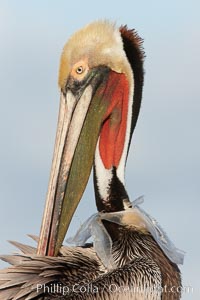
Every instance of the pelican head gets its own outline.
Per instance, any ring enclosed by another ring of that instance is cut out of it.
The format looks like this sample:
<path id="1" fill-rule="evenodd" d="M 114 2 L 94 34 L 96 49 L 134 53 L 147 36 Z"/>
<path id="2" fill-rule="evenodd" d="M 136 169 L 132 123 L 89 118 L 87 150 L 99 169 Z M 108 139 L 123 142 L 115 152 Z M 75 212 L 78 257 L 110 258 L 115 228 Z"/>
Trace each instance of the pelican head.
<path id="1" fill-rule="evenodd" d="M 38 254 L 53 256 L 58 254 L 72 217 L 85 189 L 93 164 L 94 166 L 94 181 L 96 202 L 98 211 L 110 213 L 124 210 L 132 205 L 124 186 L 124 173 L 127 156 L 132 134 L 138 117 L 141 101 L 143 81 L 143 53 L 141 49 L 141 40 L 133 30 L 128 30 L 126 26 L 118 28 L 115 24 L 105 21 L 99 21 L 90 24 L 74 34 L 65 45 L 61 56 L 59 73 L 60 105 L 54 153 L 41 231 L 38 248 Z"/>

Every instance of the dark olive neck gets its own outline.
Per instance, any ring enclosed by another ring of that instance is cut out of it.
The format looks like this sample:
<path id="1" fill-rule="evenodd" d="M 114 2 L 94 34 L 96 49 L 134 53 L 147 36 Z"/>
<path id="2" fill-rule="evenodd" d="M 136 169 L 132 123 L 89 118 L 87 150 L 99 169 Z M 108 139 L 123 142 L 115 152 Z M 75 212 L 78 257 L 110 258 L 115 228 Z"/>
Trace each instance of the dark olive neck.
<path id="1" fill-rule="evenodd" d="M 116 169 L 117 168 L 113 167 L 112 172 L 112 177 L 110 182 L 108 186 L 108 195 L 105 199 L 100 195 L 98 183 L 98 180 L 96 172 L 96 168 L 94 165 L 94 185 L 96 204 L 97 208 L 99 212 L 115 212 L 124 210 L 124 202 L 129 202 L 129 198 L 126 190 L 123 183 L 121 182 L 117 176 Z"/>

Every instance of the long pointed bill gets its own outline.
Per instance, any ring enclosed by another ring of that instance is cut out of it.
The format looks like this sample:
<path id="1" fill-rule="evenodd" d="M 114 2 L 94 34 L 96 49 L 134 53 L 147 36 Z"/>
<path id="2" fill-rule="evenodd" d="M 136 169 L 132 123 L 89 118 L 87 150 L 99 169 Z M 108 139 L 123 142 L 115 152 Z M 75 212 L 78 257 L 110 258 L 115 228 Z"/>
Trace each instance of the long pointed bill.
<path id="1" fill-rule="evenodd" d="M 112 82 L 115 84 L 108 85 L 112 71 L 108 71 L 107 67 L 101 67 L 93 70 L 90 81 L 85 86 L 81 96 L 77 96 L 81 92 L 73 92 L 69 89 L 65 95 L 61 93 L 60 107 L 55 146 L 50 178 L 40 235 L 37 254 L 42 255 L 56 256 L 62 244 L 72 217 L 85 189 L 91 170 L 94 158 L 95 150 L 103 120 L 110 103 L 110 99 L 112 98 L 112 94 L 116 87 L 117 82 Z"/>

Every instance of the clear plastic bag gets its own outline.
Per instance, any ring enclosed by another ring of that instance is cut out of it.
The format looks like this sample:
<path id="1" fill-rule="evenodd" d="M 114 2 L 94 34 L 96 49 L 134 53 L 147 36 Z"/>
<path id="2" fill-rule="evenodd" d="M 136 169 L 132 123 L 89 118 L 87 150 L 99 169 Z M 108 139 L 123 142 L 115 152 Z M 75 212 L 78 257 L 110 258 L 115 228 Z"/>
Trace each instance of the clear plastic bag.
<path id="1" fill-rule="evenodd" d="M 174 244 L 170 240 L 162 228 L 155 219 L 145 212 L 139 205 L 143 203 L 143 197 L 139 197 L 134 201 L 132 203 L 132 208 L 128 208 L 122 211 L 111 213 L 97 213 L 93 215 L 86 221 L 82 225 L 73 238 L 69 238 L 67 242 L 76 246 L 84 246 L 85 242 L 91 237 L 92 237 L 94 244 L 94 248 L 98 256 L 101 260 L 104 265 L 107 269 L 111 269 L 116 268 L 112 257 L 112 240 L 102 222 L 104 220 L 124 226 L 133 227 L 139 230 L 149 231 L 155 240 L 169 259 L 173 262 L 177 264 L 183 264 L 184 256 L 184 252 L 176 248 Z"/>

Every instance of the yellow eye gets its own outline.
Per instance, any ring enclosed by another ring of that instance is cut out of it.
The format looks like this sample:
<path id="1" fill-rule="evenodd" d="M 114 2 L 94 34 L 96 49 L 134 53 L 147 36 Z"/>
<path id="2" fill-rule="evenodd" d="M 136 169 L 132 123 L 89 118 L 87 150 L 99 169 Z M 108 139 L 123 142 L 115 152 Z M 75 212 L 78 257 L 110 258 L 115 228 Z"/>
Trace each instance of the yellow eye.
<path id="1" fill-rule="evenodd" d="M 84 70 L 83 66 L 79 66 L 76 70 L 77 75 L 78 74 L 82 74 L 84 71 Z"/>
<path id="2" fill-rule="evenodd" d="M 75 79 L 79 81 L 83 80 L 87 74 L 89 70 L 89 68 L 88 63 L 86 59 L 83 59 L 79 61 L 73 65 L 71 72 L 71 74 L 74 78 Z"/>

